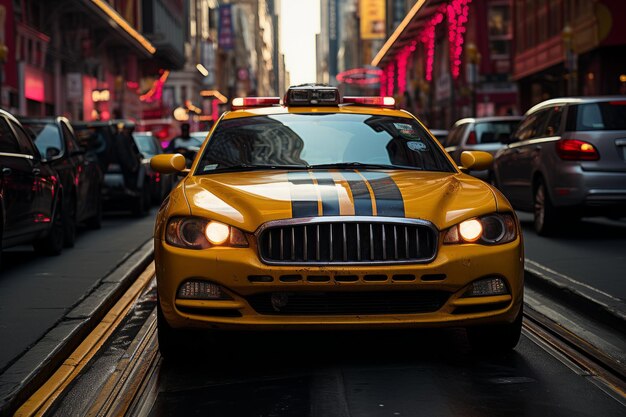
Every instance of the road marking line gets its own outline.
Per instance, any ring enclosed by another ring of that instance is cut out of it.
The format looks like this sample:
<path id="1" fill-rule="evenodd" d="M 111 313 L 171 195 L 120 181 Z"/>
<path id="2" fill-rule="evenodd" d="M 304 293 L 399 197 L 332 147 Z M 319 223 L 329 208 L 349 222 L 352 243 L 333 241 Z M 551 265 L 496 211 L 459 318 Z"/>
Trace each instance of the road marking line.
<path id="1" fill-rule="evenodd" d="M 154 275 L 156 270 L 153 261 L 109 311 L 102 320 L 82 342 L 49 379 L 27 400 L 20 407 L 13 417 L 27 417 L 44 415 L 71 382 L 76 379 L 82 370 L 95 355 L 119 325 Z"/>

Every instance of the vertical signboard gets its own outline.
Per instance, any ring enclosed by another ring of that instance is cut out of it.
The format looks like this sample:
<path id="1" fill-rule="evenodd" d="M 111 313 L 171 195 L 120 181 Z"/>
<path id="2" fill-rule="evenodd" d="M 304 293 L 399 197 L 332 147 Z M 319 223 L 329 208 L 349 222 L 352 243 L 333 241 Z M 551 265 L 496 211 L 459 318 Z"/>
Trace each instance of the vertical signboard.
<path id="1" fill-rule="evenodd" d="M 374 39 L 385 39 L 385 18 L 386 14 L 385 5 L 385 0 L 360 0 L 359 3 L 360 29 L 360 38 L 369 40 Z"/>
<path id="2" fill-rule="evenodd" d="M 218 47 L 223 50 L 232 50 L 234 47 L 234 38 L 232 8 L 232 4 L 227 4 L 219 6 L 218 40 Z"/>

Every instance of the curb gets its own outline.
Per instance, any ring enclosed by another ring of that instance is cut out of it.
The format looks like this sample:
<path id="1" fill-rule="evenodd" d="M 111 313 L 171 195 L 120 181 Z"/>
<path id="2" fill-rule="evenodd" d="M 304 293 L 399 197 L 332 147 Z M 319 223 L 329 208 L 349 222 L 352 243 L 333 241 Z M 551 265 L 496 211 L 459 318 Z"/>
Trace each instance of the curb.
<path id="1" fill-rule="evenodd" d="M 20 404 L 27 400 L 54 372 L 80 343 L 85 336 L 91 332 L 107 312 L 151 262 L 153 257 L 153 240 L 149 239 L 126 259 L 114 270 L 98 282 L 88 295 L 81 300 L 52 328 L 3 373 L 0 376 L 0 417 L 11 416 Z"/>
<path id="2" fill-rule="evenodd" d="M 538 287 L 545 290 L 562 299 L 576 309 L 581 310 L 590 315 L 619 327 L 626 333 L 626 303 L 620 299 L 572 278 L 557 272 L 527 258 L 525 260 L 525 278 L 528 285 Z"/>

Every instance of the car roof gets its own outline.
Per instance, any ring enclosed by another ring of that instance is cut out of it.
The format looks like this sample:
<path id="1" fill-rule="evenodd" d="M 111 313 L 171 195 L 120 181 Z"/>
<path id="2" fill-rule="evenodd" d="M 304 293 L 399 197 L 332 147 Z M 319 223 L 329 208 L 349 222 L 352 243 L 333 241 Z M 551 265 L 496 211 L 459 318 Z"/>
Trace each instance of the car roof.
<path id="1" fill-rule="evenodd" d="M 305 106 L 290 106 L 292 107 L 281 106 L 250 108 L 230 111 L 224 114 L 224 119 L 232 119 L 246 117 L 285 114 L 309 114 L 314 113 L 327 114 L 331 113 L 338 114 L 353 114 L 382 115 L 406 118 L 413 118 L 410 114 L 403 110 L 399 110 L 376 107 L 349 105 L 342 105 L 338 106 L 317 106 L 313 107 Z"/>
<path id="2" fill-rule="evenodd" d="M 0 113 L 13 121 L 19 123 L 17 124 L 21 124 L 17 118 L 14 115 L 7 111 L 2 109 L 0 109 Z"/>
<path id="3" fill-rule="evenodd" d="M 559 104 L 582 104 L 598 102 L 604 102 L 617 100 L 622 101 L 626 101 L 626 96 L 612 95 L 614 96 L 596 96 L 574 97 L 565 97 L 550 99 L 539 103 L 529 109 L 525 114 L 530 114 L 543 108 Z"/>
<path id="4" fill-rule="evenodd" d="M 487 116 L 489 117 L 465 118 L 456 121 L 454 125 L 455 126 L 468 123 L 496 122 L 503 121 L 521 121 L 524 116 Z"/>

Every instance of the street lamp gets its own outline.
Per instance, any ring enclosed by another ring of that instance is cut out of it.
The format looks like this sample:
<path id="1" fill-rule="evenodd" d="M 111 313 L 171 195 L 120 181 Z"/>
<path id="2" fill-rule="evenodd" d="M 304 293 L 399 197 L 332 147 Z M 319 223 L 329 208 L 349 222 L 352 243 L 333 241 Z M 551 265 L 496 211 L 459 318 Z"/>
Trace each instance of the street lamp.
<path id="1" fill-rule="evenodd" d="M 466 46 L 466 55 L 468 60 L 467 65 L 467 78 L 470 84 L 471 88 L 471 96 L 472 116 L 476 118 L 477 112 L 477 105 L 476 101 L 477 97 L 477 86 L 479 74 L 478 73 L 478 69 L 481 57 L 481 56 L 476 45 L 472 43 L 468 43 Z"/>

